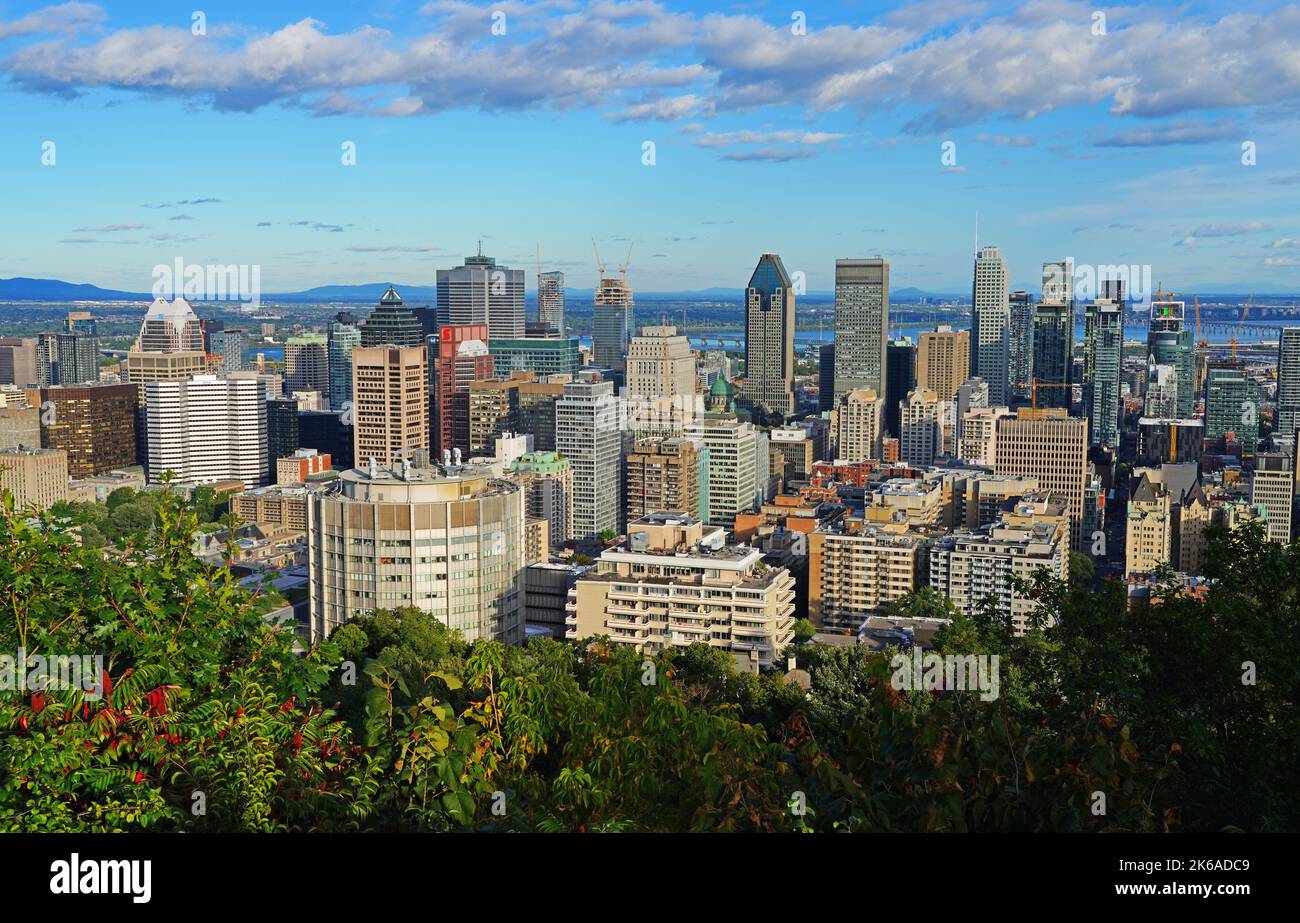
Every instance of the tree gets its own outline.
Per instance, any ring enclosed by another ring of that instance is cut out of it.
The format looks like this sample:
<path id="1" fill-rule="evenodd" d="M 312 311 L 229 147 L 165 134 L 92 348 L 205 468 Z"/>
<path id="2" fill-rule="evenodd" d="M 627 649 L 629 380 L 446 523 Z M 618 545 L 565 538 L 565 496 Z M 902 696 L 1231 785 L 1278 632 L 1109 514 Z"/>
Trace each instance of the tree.
<path id="1" fill-rule="evenodd" d="M 796 621 L 794 627 L 794 639 L 796 643 L 802 643 L 810 640 L 816 635 L 817 631 L 816 627 L 812 622 L 805 618 L 801 618 Z"/>

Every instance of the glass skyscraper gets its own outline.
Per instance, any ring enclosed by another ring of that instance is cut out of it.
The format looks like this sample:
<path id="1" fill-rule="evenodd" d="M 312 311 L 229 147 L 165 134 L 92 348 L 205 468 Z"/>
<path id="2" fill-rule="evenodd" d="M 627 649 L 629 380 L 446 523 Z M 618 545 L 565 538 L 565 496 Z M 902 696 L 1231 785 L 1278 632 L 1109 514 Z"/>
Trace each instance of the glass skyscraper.
<path id="1" fill-rule="evenodd" d="M 761 256 L 746 289 L 746 362 L 743 400 L 746 406 L 758 413 L 779 415 L 783 418 L 794 413 L 793 378 L 793 342 L 795 311 L 795 296 L 790 278 L 778 254 L 766 253 Z M 837 364 L 840 345 L 837 341 Z"/>

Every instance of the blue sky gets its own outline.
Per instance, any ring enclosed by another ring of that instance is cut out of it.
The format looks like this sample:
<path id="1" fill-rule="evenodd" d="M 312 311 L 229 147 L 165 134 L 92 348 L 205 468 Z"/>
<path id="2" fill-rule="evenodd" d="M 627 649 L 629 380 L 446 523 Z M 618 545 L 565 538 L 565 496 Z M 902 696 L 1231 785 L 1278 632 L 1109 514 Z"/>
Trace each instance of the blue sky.
<path id="1" fill-rule="evenodd" d="M 1071 2 L 774 3 L 538 2 L 209 3 L 193 0 L 205 15 L 205 34 L 195 36 L 189 12 L 173 4 L 110 3 L 0 4 L 0 163 L 7 220 L 0 222 L 0 276 L 47 276 L 144 291 L 158 263 L 258 263 L 265 292 L 380 279 L 432 285 L 436 268 L 454 265 L 483 238 L 485 252 L 529 269 L 539 240 L 545 269 L 562 269 L 575 289 L 594 285 L 593 235 L 610 265 L 624 261 L 631 242 L 634 288 L 657 291 L 744 285 L 761 251 L 774 250 L 815 289 L 829 288 L 836 257 L 883 255 L 891 259 L 893 286 L 945 291 L 968 290 L 977 211 L 981 241 L 1003 247 L 1017 287 L 1036 289 L 1041 262 L 1071 255 L 1078 263 L 1147 264 L 1168 289 L 1300 290 L 1300 5 L 1269 3 L 1096 6 Z M 341 163 L 344 142 L 356 144 L 356 165 Z M 54 141 L 54 166 L 41 163 L 46 141 Z M 1254 144 L 1255 165 L 1242 164 L 1244 143 Z M 643 164 L 644 143 L 655 144 L 654 166 Z"/>

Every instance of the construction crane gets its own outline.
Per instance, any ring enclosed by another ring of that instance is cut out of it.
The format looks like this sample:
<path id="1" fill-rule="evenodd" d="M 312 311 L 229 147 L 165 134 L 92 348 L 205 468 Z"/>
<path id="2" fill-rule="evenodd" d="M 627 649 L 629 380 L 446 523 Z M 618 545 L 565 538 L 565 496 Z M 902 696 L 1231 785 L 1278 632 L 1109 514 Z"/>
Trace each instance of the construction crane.
<path id="1" fill-rule="evenodd" d="M 619 266 L 621 278 L 625 284 L 627 280 L 627 276 L 634 244 L 634 241 L 629 243 L 629 247 L 626 261 Z"/>
<path id="2" fill-rule="evenodd" d="M 1072 388 L 1074 383 L 1055 383 L 1041 382 L 1035 377 L 1030 380 L 1029 386 L 1031 394 L 1031 405 L 1033 409 L 1037 409 L 1037 390 L 1040 388 Z M 1017 388 L 1023 388 L 1026 386 L 1024 382 L 1013 385 Z"/>
<path id="3" fill-rule="evenodd" d="M 1243 308 L 1237 328 L 1236 333 L 1230 340 L 1232 358 L 1236 360 L 1238 353 L 1238 345 L 1250 308 L 1253 304 L 1254 294 L 1252 294 Z"/>
<path id="4" fill-rule="evenodd" d="M 598 269 L 599 278 L 604 278 L 605 270 L 605 264 L 601 261 L 594 236 L 592 239 L 593 251 Z"/>
<path id="5" fill-rule="evenodd" d="M 1203 339 L 1201 325 L 1201 316 L 1199 304 L 1199 295 L 1194 295 L 1195 322 L 1196 324 L 1196 348 L 1203 349 L 1208 347 L 1208 342 Z"/>

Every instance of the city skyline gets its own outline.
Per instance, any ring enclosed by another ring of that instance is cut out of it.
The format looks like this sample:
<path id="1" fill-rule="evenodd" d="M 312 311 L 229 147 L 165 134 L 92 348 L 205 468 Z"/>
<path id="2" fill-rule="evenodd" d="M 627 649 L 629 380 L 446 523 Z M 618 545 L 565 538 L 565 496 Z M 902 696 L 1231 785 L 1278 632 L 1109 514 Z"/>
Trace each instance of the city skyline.
<path id="1" fill-rule="evenodd" d="M 0 149 L 15 211 L 26 219 L 0 237 L 0 277 L 57 278 L 131 291 L 148 290 L 152 266 L 173 262 L 262 265 L 266 292 L 378 280 L 427 285 L 476 249 L 523 273 L 531 293 L 539 240 L 543 271 L 563 271 L 571 291 L 596 287 L 591 238 L 612 258 L 634 243 L 630 287 L 642 292 L 744 287 L 756 253 L 775 252 L 817 292 L 831 290 L 835 258 L 887 257 L 895 289 L 964 292 L 976 236 L 1007 254 L 1011 288 L 1034 291 L 1041 262 L 1071 255 L 1077 263 L 1149 265 L 1168 288 L 1300 291 L 1300 177 L 1294 165 L 1297 31 L 1300 6 L 1262 5 L 1229 15 L 1201 6 L 1100 10 L 1078 3 L 916 5 L 869 12 L 808 3 L 804 15 L 762 4 L 712 13 L 690 3 L 389 3 L 357 10 L 342 4 L 270 8 L 237 2 L 198 21 L 94 4 L 16 4 L 0 20 L 0 53 L 14 134 Z M 763 185 L 782 190 L 791 202 L 778 223 L 753 220 L 754 191 Z"/>

